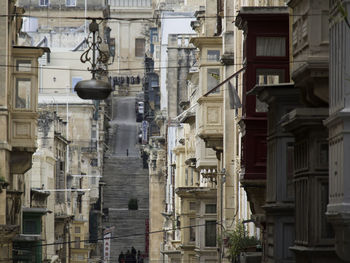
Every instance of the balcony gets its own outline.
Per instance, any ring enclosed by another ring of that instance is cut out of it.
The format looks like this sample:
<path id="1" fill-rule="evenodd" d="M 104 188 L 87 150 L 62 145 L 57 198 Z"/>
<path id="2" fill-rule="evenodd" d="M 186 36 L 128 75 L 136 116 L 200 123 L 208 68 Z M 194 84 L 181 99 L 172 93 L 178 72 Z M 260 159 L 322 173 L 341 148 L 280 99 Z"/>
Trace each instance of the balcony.
<path id="1" fill-rule="evenodd" d="M 118 8 L 151 8 L 151 0 L 109 0 L 109 4 L 111 8 L 111 9 Z"/>
<path id="2" fill-rule="evenodd" d="M 201 139 L 196 137 L 195 148 L 196 166 L 197 170 L 208 169 L 216 169 L 217 165 L 217 160 L 215 151 L 213 149 L 207 148 L 205 146 L 205 142 Z"/>
<path id="3" fill-rule="evenodd" d="M 201 139 L 205 141 L 205 145 L 207 148 L 211 148 L 217 151 L 221 151 L 223 148 L 223 105 L 223 100 L 222 96 L 210 96 L 208 97 L 203 97 L 198 100 L 198 108 L 197 115 L 198 119 L 197 128 L 197 134 Z"/>

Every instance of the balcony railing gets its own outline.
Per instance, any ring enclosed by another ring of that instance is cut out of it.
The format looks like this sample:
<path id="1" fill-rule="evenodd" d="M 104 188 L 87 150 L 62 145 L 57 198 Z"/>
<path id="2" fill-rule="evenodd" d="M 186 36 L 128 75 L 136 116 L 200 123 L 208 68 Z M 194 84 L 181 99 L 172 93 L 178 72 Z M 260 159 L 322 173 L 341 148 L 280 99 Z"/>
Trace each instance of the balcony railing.
<path id="1" fill-rule="evenodd" d="M 109 4 L 111 8 L 116 7 L 137 8 L 150 8 L 151 6 L 151 0 L 109 0 Z"/>

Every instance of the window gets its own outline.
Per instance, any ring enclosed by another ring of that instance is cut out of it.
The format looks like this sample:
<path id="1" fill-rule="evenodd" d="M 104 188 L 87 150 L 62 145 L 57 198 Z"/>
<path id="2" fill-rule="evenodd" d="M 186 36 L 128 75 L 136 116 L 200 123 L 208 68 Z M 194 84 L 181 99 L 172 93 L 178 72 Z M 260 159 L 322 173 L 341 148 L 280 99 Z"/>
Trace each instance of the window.
<path id="1" fill-rule="evenodd" d="M 220 80 L 220 69 L 218 68 L 211 68 L 207 70 L 207 88 L 208 92 L 210 90 L 219 84 Z M 219 88 L 215 91 L 211 93 L 218 93 L 220 91 Z"/>
<path id="2" fill-rule="evenodd" d="M 196 223 L 195 218 L 190 218 L 190 222 L 189 235 L 189 240 L 190 242 L 194 242 L 195 240 L 195 235 Z"/>
<path id="3" fill-rule="evenodd" d="M 257 37 L 256 40 L 256 56 L 286 56 L 286 38 L 284 37 Z"/>
<path id="4" fill-rule="evenodd" d="M 193 211 L 196 210 L 196 202 L 189 202 L 189 210 Z"/>
<path id="5" fill-rule="evenodd" d="M 215 247 L 216 245 L 216 221 L 210 220 L 212 221 L 205 221 L 205 246 L 208 247 Z"/>
<path id="6" fill-rule="evenodd" d="M 160 46 L 155 46 L 155 59 L 160 59 Z"/>
<path id="7" fill-rule="evenodd" d="M 92 176 L 90 179 L 90 181 L 91 185 L 95 186 L 96 184 L 96 176 Z"/>
<path id="8" fill-rule="evenodd" d="M 138 38 L 136 39 L 135 40 L 135 56 L 138 57 L 143 57 L 145 53 L 145 39 Z"/>
<path id="9" fill-rule="evenodd" d="M 37 234 L 37 235 L 41 234 L 41 215 L 28 215 L 24 213 L 23 216 L 23 234 Z"/>
<path id="10" fill-rule="evenodd" d="M 77 199 L 77 200 L 76 203 L 77 201 L 78 211 L 80 213 L 82 213 L 82 194 L 78 194 Z"/>
<path id="11" fill-rule="evenodd" d="M 80 227 L 78 226 L 79 227 L 75 227 L 75 233 L 80 233 Z"/>
<path id="12" fill-rule="evenodd" d="M 91 132 L 91 139 L 92 141 L 96 141 L 97 140 L 97 136 L 96 125 L 92 125 Z"/>
<path id="13" fill-rule="evenodd" d="M 29 78 L 17 78 L 15 84 L 15 108 L 22 109 L 30 109 L 31 105 L 31 79 Z"/>
<path id="14" fill-rule="evenodd" d="M 191 186 L 193 186 L 194 182 L 194 177 L 193 170 L 191 167 L 191 171 L 190 169 L 191 172 L 190 181 Z"/>
<path id="15" fill-rule="evenodd" d="M 39 6 L 48 6 L 49 4 L 49 0 L 39 0 Z"/>
<path id="16" fill-rule="evenodd" d="M 284 69 L 272 69 L 264 68 L 260 68 L 256 70 L 256 83 L 259 84 L 277 84 L 284 81 L 285 76 L 284 71 Z"/>
<path id="17" fill-rule="evenodd" d="M 76 6 L 76 0 L 66 0 L 66 6 L 72 7 Z"/>
<path id="18" fill-rule="evenodd" d="M 75 248 L 80 248 L 80 237 L 75 237 Z"/>
<path id="19" fill-rule="evenodd" d="M 152 37 L 152 43 L 154 43 L 158 42 L 158 35 L 157 34 L 153 34 Z"/>
<path id="20" fill-rule="evenodd" d="M 219 61 L 220 57 L 220 51 L 218 50 L 208 50 L 207 53 L 207 60 L 210 61 L 215 61 L 215 62 Z"/>
<path id="21" fill-rule="evenodd" d="M 97 177 L 96 172 L 94 169 L 92 172 L 92 177 L 90 179 L 90 183 L 93 185 L 97 184 L 96 183 L 96 175 Z"/>
<path id="22" fill-rule="evenodd" d="M 208 214 L 215 214 L 216 212 L 216 204 L 206 204 L 205 207 L 205 213 Z"/>
<path id="23" fill-rule="evenodd" d="M 189 44 L 189 38 L 187 37 L 185 38 L 184 39 L 184 45 L 187 47 Z"/>
<path id="24" fill-rule="evenodd" d="M 256 70 L 256 83 L 259 84 L 276 84 L 280 83 L 284 81 L 285 77 L 284 69 L 273 69 L 261 68 Z M 265 103 L 260 101 L 256 95 L 256 112 L 267 112 L 268 110 L 268 105 Z"/>
<path id="25" fill-rule="evenodd" d="M 19 72 L 31 72 L 31 61 L 29 60 L 16 60 L 16 71 Z"/>

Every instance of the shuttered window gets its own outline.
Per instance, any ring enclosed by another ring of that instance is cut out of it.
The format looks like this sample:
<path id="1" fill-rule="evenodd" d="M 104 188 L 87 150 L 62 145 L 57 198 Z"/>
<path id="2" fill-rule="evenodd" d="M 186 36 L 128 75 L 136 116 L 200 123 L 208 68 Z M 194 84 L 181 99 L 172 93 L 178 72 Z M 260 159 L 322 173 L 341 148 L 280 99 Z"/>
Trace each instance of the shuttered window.
<path id="1" fill-rule="evenodd" d="M 138 57 L 143 57 L 145 53 L 145 39 L 140 38 L 136 38 L 138 39 L 135 39 L 135 56 Z"/>

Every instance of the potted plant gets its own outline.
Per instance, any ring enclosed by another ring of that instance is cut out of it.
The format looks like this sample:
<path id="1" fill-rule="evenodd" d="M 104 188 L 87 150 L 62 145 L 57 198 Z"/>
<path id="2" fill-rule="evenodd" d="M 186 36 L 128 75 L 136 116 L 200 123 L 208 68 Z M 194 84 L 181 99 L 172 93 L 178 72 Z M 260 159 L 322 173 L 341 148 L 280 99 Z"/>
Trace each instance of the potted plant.
<path id="1" fill-rule="evenodd" d="M 229 255 L 228 255 L 232 262 L 239 262 L 239 257 L 242 252 L 248 252 L 257 251 L 257 250 L 260 245 L 260 241 L 254 236 L 249 236 L 247 232 L 243 223 L 239 222 L 236 225 L 234 230 L 226 232 L 225 244 L 228 249 L 228 251 Z"/>

